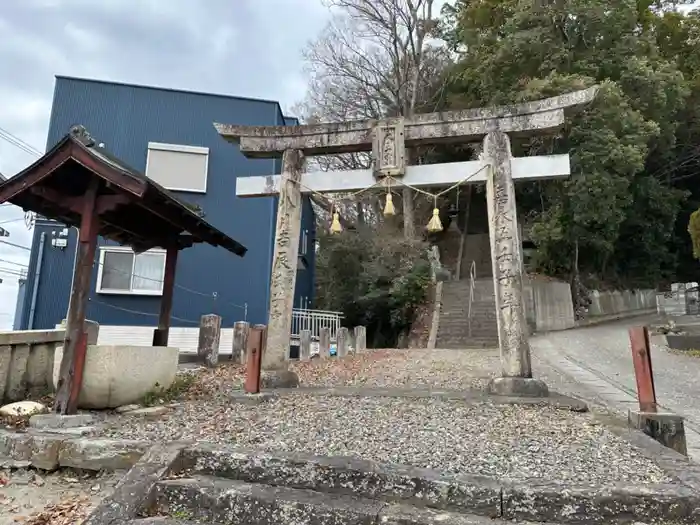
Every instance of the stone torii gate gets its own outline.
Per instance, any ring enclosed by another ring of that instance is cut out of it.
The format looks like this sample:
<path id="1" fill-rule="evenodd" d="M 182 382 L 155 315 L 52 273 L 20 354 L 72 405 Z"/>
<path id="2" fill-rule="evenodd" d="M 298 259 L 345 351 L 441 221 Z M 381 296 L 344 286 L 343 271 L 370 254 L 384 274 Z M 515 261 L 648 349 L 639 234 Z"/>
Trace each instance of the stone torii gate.
<path id="1" fill-rule="evenodd" d="M 381 177 L 389 176 L 414 187 L 454 184 L 479 171 L 469 182 L 487 182 L 487 201 L 502 374 L 489 385 L 493 392 L 503 394 L 547 395 L 547 385 L 532 378 L 530 351 L 522 294 L 521 242 L 517 224 L 514 180 L 538 180 L 570 176 L 569 155 L 512 158 L 509 134 L 521 136 L 558 128 L 565 123 L 564 109 L 592 102 L 597 92 L 597 86 L 587 89 L 543 100 L 508 106 L 415 115 L 410 118 L 396 118 L 294 126 L 243 126 L 214 123 L 215 128 L 223 138 L 240 145 L 241 152 L 249 158 L 271 158 L 283 156 L 282 175 L 237 178 L 236 194 L 241 197 L 279 196 L 275 243 L 271 279 L 267 348 L 263 359 L 264 381 L 267 386 L 296 386 L 298 380 L 287 367 L 301 219 L 301 194 L 312 190 L 316 192 L 345 192 L 370 187 Z M 468 142 L 483 140 L 483 151 L 479 161 L 406 166 L 406 148 L 435 144 Z M 373 169 L 304 173 L 304 156 L 336 154 L 371 151 L 374 163 Z"/>

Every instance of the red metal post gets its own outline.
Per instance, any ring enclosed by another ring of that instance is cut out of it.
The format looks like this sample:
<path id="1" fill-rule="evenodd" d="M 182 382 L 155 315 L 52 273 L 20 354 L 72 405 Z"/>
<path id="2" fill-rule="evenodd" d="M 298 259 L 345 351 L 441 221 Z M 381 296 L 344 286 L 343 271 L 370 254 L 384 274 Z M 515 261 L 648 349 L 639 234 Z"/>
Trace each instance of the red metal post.
<path id="1" fill-rule="evenodd" d="M 177 246 L 172 246 L 167 248 L 163 287 L 163 291 L 160 303 L 160 310 L 158 326 L 154 331 L 153 346 L 167 346 L 169 337 L 170 320 L 172 308 L 176 270 L 178 251 Z"/>
<path id="2" fill-rule="evenodd" d="M 629 334 L 631 345 L 637 388 L 640 411 L 645 412 L 657 412 L 657 405 L 651 357 L 649 334 L 647 327 L 634 327 L 629 329 Z"/>
<path id="3" fill-rule="evenodd" d="M 87 349 L 87 339 L 84 323 L 95 255 L 99 225 L 96 213 L 96 205 L 100 179 L 94 178 L 83 197 L 83 206 L 79 236 L 79 241 L 68 313 L 63 355 L 61 363 L 54 411 L 60 414 L 76 414 Z"/>
<path id="4" fill-rule="evenodd" d="M 264 325 L 255 325 L 249 329 L 247 344 L 246 376 L 244 389 L 247 394 L 256 394 L 260 392 L 261 365 L 267 337 L 267 327 Z"/>

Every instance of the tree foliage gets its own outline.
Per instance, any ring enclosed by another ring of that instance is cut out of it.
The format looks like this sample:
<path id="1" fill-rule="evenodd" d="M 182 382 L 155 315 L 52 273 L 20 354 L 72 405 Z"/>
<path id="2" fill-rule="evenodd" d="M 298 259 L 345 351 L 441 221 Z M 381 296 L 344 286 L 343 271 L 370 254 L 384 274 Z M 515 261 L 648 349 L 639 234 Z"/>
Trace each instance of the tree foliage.
<path id="1" fill-rule="evenodd" d="M 377 229 L 362 228 L 333 235 L 323 232 L 319 236 L 319 248 L 317 258 L 317 304 L 324 309 L 343 312 L 345 316 L 344 323 L 349 326 L 366 325 L 368 332 L 368 341 L 375 347 L 394 347 L 400 335 L 409 331 L 417 307 L 424 303 L 430 278 L 430 264 L 427 257 L 426 245 L 420 241 L 404 239 L 399 230 L 389 226 L 381 226 Z"/>
<path id="2" fill-rule="evenodd" d="M 600 90 L 594 104 L 568 112 L 566 125 L 556 133 L 512 141 L 515 156 L 571 153 L 572 175 L 568 180 L 517 184 L 518 206 L 536 249 L 536 263 L 542 272 L 592 286 L 656 286 L 666 281 L 696 281 L 698 248 L 700 195 L 700 12 L 677 9 L 690 1 L 643 0 L 454 0 L 445 6 L 438 21 L 430 13 L 418 24 L 409 12 L 422 3 L 417 0 L 332 0 L 340 16 L 310 47 L 307 56 L 312 75 L 310 91 L 302 107 L 308 120 L 339 120 L 380 117 L 444 109 L 459 109 L 540 99 L 599 84 Z M 319 293 L 323 307 L 343 310 L 354 323 L 366 322 L 379 332 L 389 325 L 395 334 L 406 327 L 420 289 L 424 259 L 416 241 L 406 241 L 415 259 L 406 259 L 392 239 L 373 242 L 362 224 L 391 229 L 381 219 L 381 202 L 373 197 L 351 205 L 350 220 L 360 223 L 356 232 L 321 239 L 319 255 Z M 474 151 L 463 145 L 451 145 L 420 157 L 429 161 L 469 160 Z M 418 29 L 426 31 L 419 63 L 410 41 L 399 38 Z M 368 157 L 341 157 L 330 160 L 345 167 L 367 166 Z M 405 288 L 395 288 L 396 279 L 409 274 L 417 279 Z M 688 243 L 689 230 L 695 244 Z"/>
<path id="3" fill-rule="evenodd" d="M 571 152 L 573 176 L 568 181 L 543 184 L 524 184 L 520 187 L 519 208 L 528 213 L 540 268 L 550 274 L 571 277 L 580 273 L 589 278 L 621 285 L 654 285 L 664 278 L 674 278 L 677 254 L 674 244 L 674 227 L 687 195 L 664 168 L 676 160 L 680 145 L 679 135 L 683 134 L 693 82 L 687 77 L 691 52 L 687 48 L 693 28 L 681 26 L 690 18 L 675 12 L 669 2 L 589 0 L 552 0 L 533 3 L 514 0 L 460 0 L 446 9 L 443 27 L 445 37 L 461 58 L 451 77 L 450 102 L 453 107 L 470 107 L 537 99 L 597 84 L 602 88 L 594 105 L 570 114 L 566 128 L 551 138 L 540 137 L 514 145 L 514 155 L 546 154 Z M 682 60 L 664 45 L 683 52 Z"/>

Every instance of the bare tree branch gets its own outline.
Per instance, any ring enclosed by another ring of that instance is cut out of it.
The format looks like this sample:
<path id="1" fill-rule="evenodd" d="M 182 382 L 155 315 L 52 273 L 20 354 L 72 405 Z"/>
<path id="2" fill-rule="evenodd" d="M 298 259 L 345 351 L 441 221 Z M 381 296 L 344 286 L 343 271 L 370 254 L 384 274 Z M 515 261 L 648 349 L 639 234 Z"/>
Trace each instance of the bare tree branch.
<path id="1" fill-rule="evenodd" d="M 305 50 L 306 70 L 310 77 L 309 89 L 304 100 L 294 108 L 297 114 L 305 122 L 328 122 L 361 119 L 378 119 L 390 116 L 410 116 L 419 111 L 435 111 L 444 99 L 446 70 L 453 60 L 444 43 L 430 41 L 438 25 L 433 18 L 433 0 L 324 0 L 334 16 L 325 29 Z M 363 194 L 352 200 L 342 213 L 346 220 L 361 220 L 367 223 L 382 220 L 381 210 L 383 206 L 377 196 Z M 313 163 L 322 170 L 366 169 L 372 165 L 368 154 L 353 154 L 314 158 Z M 408 237 L 415 236 L 414 196 L 412 191 L 406 190 L 400 203 L 395 198 L 395 204 L 404 216 L 404 234 Z M 331 198 L 334 203 L 342 196 L 338 195 Z"/>

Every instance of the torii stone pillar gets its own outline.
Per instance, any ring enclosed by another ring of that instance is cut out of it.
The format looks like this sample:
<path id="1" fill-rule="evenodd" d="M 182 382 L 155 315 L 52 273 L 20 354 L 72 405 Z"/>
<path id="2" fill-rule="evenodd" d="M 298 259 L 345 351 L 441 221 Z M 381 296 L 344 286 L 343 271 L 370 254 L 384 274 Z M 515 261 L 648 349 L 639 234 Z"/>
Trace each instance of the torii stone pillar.
<path id="1" fill-rule="evenodd" d="M 268 323 L 266 348 L 262 360 L 261 387 L 266 388 L 286 388 L 298 386 L 298 378 L 295 373 L 289 370 L 287 358 L 289 351 L 292 316 L 301 223 L 302 203 L 300 182 L 304 166 L 304 155 L 300 150 L 288 149 L 283 152 L 282 175 L 277 212 L 276 232 L 270 284 L 269 318 Z"/>
<path id="2" fill-rule="evenodd" d="M 531 358 L 523 299 L 523 282 L 521 254 L 521 243 L 518 226 L 514 183 L 512 176 L 512 159 L 509 135 L 501 131 L 495 130 L 488 133 L 483 142 L 483 160 L 490 164 L 486 187 L 491 253 L 502 372 L 501 377 L 492 380 L 489 386 L 491 393 L 506 395 L 547 396 L 549 390 L 544 382 L 532 378 Z"/>

